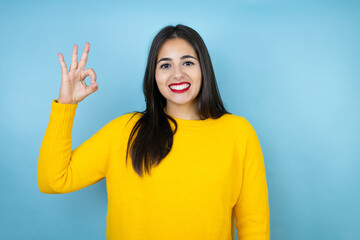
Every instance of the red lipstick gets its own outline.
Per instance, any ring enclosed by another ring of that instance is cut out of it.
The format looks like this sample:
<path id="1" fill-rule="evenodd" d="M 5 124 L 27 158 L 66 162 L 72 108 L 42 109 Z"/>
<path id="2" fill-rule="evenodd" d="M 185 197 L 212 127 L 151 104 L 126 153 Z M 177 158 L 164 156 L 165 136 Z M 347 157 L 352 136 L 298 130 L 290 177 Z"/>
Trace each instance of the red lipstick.
<path id="1" fill-rule="evenodd" d="M 177 93 L 182 93 L 188 91 L 191 85 L 189 82 L 181 82 L 179 83 L 174 83 L 169 85 L 169 88 L 170 88 L 172 92 Z M 178 86 L 183 84 L 188 84 L 188 87 L 185 88 L 180 90 L 178 89 L 172 89 L 170 86 Z"/>
<path id="2" fill-rule="evenodd" d="M 176 85 L 189 84 L 191 83 L 188 82 L 182 82 L 178 83 L 173 83 L 168 86 Z"/>

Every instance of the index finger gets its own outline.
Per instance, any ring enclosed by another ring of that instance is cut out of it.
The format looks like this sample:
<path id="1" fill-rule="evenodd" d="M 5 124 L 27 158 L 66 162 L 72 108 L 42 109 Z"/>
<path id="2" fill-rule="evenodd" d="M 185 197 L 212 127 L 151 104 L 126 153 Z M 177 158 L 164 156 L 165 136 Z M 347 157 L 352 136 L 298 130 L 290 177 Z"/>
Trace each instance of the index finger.
<path id="1" fill-rule="evenodd" d="M 62 54 L 62 53 L 59 52 L 58 55 L 60 62 L 63 76 L 67 76 L 65 75 L 69 72 L 68 71 L 66 64 L 64 60 L 64 58 Z"/>
<path id="2" fill-rule="evenodd" d="M 85 45 L 83 53 L 80 61 L 79 62 L 78 68 L 80 69 L 84 69 L 85 66 L 88 58 L 88 56 L 90 45 L 87 41 L 85 44 Z"/>

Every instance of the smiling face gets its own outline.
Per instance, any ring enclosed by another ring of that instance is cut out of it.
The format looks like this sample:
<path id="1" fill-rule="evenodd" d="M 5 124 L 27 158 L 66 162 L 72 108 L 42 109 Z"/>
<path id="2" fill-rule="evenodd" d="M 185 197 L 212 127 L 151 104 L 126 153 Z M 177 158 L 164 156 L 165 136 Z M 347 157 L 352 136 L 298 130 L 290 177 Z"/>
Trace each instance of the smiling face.
<path id="1" fill-rule="evenodd" d="M 200 65 L 197 54 L 191 45 L 185 40 L 180 38 L 166 40 L 159 50 L 156 64 L 155 77 L 158 88 L 161 93 L 167 101 L 166 108 L 168 113 L 180 110 L 183 111 L 187 111 L 196 112 L 196 99 L 201 87 L 201 79 L 202 77 Z"/>

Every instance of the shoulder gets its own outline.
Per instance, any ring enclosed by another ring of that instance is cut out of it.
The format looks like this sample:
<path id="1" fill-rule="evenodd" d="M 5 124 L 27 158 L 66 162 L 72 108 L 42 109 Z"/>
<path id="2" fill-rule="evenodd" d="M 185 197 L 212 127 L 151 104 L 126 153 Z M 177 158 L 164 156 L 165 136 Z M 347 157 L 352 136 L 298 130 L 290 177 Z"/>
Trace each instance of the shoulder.
<path id="1" fill-rule="evenodd" d="M 141 115 L 141 113 L 135 112 L 130 112 L 121 115 L 107 122 L 104 127 L 105 128 L 109 129 L 111 131 L 124 129 L 126 126 L 135 124 L 140 117 Z M 130 124 L 131 123 L 132 123 L 134 124 Z"/>
<path id="2" fill-rule="evenodd" d="M 221 118 L 226 124 L 235 129 L 244 130 L 249 130 L 253 129 L 253 128 L 252 124 L 248 121 L 248 119 L 242 116 L 237 115 L 228 113 L 229 114 L 224 114 Z"/>
<path id="3" fill-rule="evenodd" d="M 117 117 L 111 121 L 113 125 L 115 125 L 118 127 L 123 129 L 124 128 L 130 127 L 132 128 L 141 117 L 143 113 L 134 111 L 135 112 L 129 112 Z"/>
<path id="4" fill-rule="evenodd" d="M 233 114 L 225 114 L 220 118 L 223 122 L 222 125 L 226 126 L 226 130 L 231 133 L 235 134 L 236 138 L 246 139 L 250 138 L 257 137 L 257 134 L 253 125 L 246 117 Z"/>

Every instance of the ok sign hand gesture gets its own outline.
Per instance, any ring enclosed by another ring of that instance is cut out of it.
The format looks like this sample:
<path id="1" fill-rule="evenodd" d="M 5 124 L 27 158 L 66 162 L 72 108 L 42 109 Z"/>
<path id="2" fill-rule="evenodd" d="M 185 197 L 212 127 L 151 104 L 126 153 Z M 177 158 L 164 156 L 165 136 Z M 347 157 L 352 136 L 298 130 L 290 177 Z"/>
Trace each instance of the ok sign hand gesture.
<path id="1" fill-rule="evenodd" d="M 86 97 L 97 90 L 98 86 L 96 80 L 96 75 L 93 69 L 84 69 L 86 64 L 90 47 L 90 44 L 86 41 L 85 46 L 80 62 L 78 64 L 78 58 L 77 54 L 78 52 L 78 47 L 75 43 L 73 47 L 72 60 L 69 72 L 68 70 L 62 54 L 58 53 L 59 58 L 62 70 L 62 79 L 58 101 L 63 104 L 76 104 L 83 100 Z M 85 82 L 85 78 L 90 75 L 91 86 L 87 86 Z"/>

